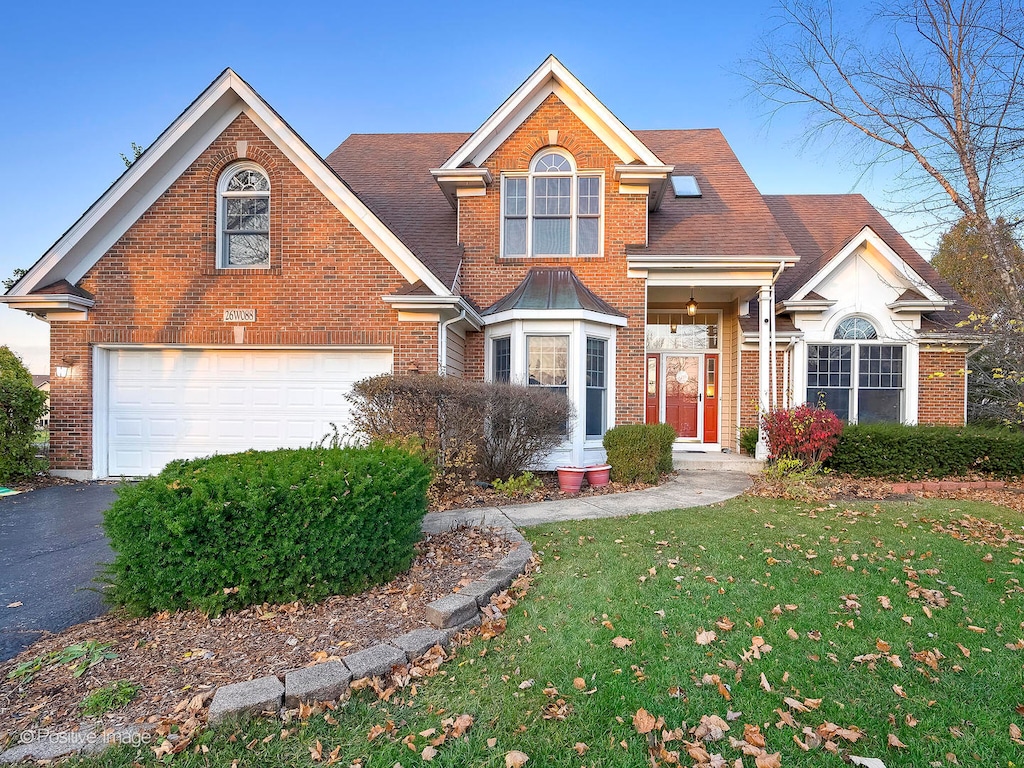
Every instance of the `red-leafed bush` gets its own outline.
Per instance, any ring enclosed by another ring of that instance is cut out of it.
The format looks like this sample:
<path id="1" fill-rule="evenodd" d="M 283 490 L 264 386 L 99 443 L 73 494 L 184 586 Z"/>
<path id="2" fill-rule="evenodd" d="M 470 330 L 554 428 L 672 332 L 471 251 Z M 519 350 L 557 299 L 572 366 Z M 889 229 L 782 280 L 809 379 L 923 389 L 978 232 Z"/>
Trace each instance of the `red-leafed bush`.
<path id="1" fill-rule="evenodd" d="M 770 453 L 769 460 L 788 459 L 798 459 L 807 467 L 816 467 L 829 458 L 835 450 L 844 426 L 839 418 L 831 411 L 805 404 L 792 409 L 774 409 L 763 416 L 763 427 L 766 431 Z"/>

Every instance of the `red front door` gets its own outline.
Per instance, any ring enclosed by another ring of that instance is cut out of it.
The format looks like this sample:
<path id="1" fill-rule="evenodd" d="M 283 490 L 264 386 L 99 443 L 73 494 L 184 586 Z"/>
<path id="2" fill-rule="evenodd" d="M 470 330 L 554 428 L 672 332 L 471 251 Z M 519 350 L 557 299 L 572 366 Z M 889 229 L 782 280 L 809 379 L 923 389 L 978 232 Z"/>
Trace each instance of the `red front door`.
<path id="1" fill-rule="evenodd" d="M 664 381 L 665 422 L 674 427 L 679 438 L 698 438 L 698 404 L 701 392 L 700 355 L 664 355 Z"/>

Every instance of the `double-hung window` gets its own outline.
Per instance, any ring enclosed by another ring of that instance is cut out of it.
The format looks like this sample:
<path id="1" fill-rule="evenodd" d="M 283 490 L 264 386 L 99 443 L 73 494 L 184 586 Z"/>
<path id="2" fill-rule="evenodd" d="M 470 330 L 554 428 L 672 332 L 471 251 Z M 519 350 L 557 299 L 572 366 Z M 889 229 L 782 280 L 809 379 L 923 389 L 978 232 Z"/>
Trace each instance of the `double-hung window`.
<path id="1" fill-rule="evenodd" d="M 602 437 L 606 429 L 607 403 L 607 340 L 600 338 L 586 337 L 586 379 L 585 416 L 586 438 L 593 439 Z"/>
<path id="2" fill-rule="evenodd" d="M 597 256 L 600 251 L 600 231 L 602 196 L 602 176 L 578 171 L 571 157 L 563 152 L 547 150 L 533 161 L 527 174 L 508 174 L 503 177 L 502 202 L 503 217 L 502 250 L 505 257 L 530 256 Z"/>
<path id="3" fill-rule="evenodd" d="M 847 343 L 808 344 L 807 402 L 813 405 L 822 404 L 842 419 L 853 422 L 869 423 L 902 421 L 905 385 L 905 346 L 879 343 L 876 328 L 864 318 L 852 317 L 842 321 L 836 329 L 833 339 Z"/>
<path id="4" fill-rule="evenodd" d="M 218 187 L 218 267 L 225 268 L 270 267 L 270 230 L 270 184 L 264 170 L 252 163 L 241 163 L 232 166 L 222 175 Z"/>

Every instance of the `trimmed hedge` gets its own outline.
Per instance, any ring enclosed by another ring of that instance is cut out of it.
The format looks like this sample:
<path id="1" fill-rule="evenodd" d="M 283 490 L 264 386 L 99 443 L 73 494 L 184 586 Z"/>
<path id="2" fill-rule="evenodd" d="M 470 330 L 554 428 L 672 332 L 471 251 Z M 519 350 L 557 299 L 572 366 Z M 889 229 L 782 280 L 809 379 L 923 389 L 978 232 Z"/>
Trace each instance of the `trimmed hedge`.
<path id="1" fill-rule="evenodd" d="M 117 555 L 106 571 L 109 600 L 136 613 L 196 608 L 213 613 L 256 604 L 322 599 L 333 594 L 351 594 L 388 581 L 411 566 L 426 506 L 426 490 L 432 473 L 422 460 L 396 448 L 373 446 L 365 448 L 316 448 L 239 453 L 171 463 L 158 475 L 119 489 L 117 500 L 105 515 L 104 527 Z"/>
<path id="2" fill-rule="evenodd" d="M 929 426 L 913 426 L 890 424 L 850 424 L 844 428 L 834 455 L 825 463 L 828 468 L 853 475 L 892 478 L 946 477 L 982 474 L 1003 478 L 1011 478 L 1024 475 L 1024 432 L 1005 428 Z"/>
<path id="3" fill-rule="evenodd" d="M 614 427 L 605 433 L 603 443 L 611 469 L 611 479 L 617 482 L 630 483 L 640 480 L 651 483 L 656 482 L 661 474 L 673 471 L 672 447 L 677 435 L 672 425 L 665 424 L 633 424 Z"/>

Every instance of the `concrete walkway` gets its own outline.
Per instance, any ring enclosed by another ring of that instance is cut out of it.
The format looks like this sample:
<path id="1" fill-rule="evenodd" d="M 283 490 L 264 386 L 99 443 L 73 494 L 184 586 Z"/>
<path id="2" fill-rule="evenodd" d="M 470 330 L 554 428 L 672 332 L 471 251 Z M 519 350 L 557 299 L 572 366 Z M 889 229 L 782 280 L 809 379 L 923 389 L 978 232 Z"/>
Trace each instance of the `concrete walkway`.
<path id="1" fill-rule="evenodd" d="M 733 498 L 743 492 L 753 482 L 747 473 L 736 471 L 682 470 L 662 486 L 630 492 L 497 507 L 485 507 L 429 513 L 423 521 L 423 530 L 429 533 L 445 531 L 463 525 L 477 525 L 509 528 L 572 520 L 603 518 L 707 505 Z"/>

